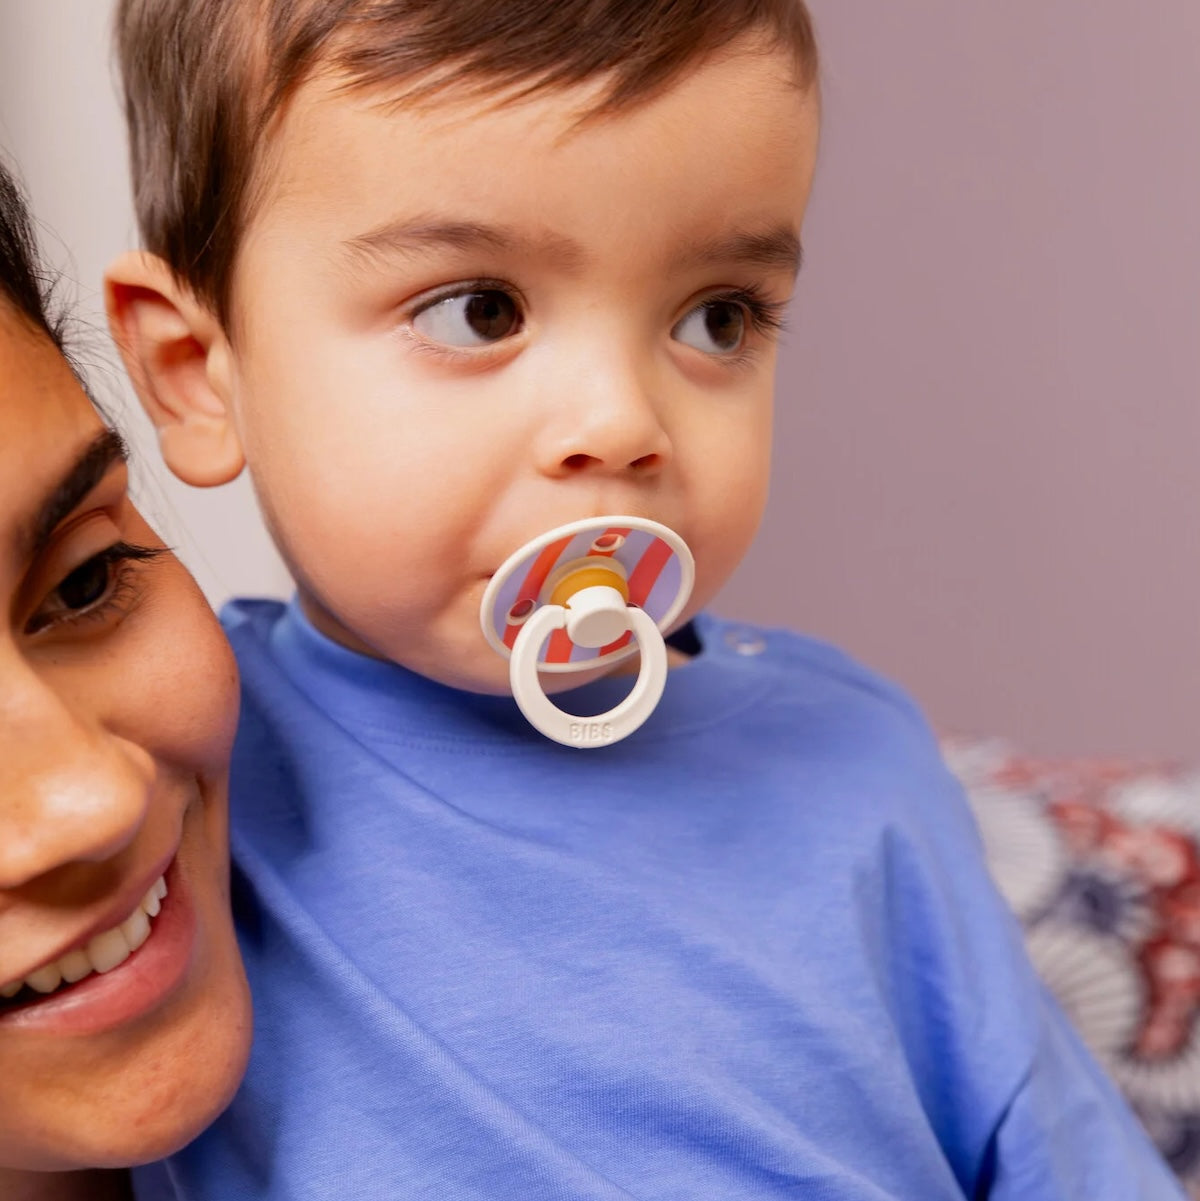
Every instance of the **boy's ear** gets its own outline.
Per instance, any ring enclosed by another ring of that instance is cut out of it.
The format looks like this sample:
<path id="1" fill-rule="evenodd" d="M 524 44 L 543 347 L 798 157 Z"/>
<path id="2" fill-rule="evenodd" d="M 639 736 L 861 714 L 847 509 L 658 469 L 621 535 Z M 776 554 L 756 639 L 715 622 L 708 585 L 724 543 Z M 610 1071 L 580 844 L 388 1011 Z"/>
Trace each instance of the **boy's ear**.
<path id="1" fill-rule="evenodd" d="M 105 274 L 105 298 L 110 330 L 142 404 L 157 429 L 163 458 L 174 475 L 195 486 L 217 486 L 235 478 L 244 466 L 244 455 L 231 411 L 232 363 L 229 342 L 218 320 L 171 271 L 162 258 L 142 252 L 128 252 L 114 261 Z"/>

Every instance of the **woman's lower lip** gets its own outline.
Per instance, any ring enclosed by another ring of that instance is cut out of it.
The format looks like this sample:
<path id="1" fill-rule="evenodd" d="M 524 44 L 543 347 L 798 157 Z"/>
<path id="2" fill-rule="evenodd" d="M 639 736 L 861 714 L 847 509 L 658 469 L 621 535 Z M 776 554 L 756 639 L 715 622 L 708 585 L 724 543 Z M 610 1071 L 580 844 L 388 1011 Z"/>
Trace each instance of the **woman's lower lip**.
<path id="1" fill-rule="evenodd" d="M 0 1015 L 0 1033 L 18 1028 L 32 1033 L 60 1035 L 96 1034 L 140 1017 L 156 1007 L 180 986 L 191 962 L 196 930 L 194 905 L 175 860 L 165 875 L 168 891 L 158 915 L 151 921 L 151 932 L 145 943 L 118 967 L 105 974 L 93 973 L 78 983 L 38 1001 Z"/>

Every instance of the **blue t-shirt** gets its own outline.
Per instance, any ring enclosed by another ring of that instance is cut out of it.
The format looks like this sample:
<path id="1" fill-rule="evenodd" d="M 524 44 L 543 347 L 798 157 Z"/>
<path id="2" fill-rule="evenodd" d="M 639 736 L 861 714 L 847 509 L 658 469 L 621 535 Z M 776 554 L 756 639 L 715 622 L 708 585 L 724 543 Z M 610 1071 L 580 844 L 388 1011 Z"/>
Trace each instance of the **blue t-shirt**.
<path id="1" fill-rule="evenodd" d="M 241 601 L 224 615 L 243 673 L 244 707 L 233 772 L 234 905 L 257 1011 L 249 1075 L 231 1107 L 203 1137 L 167 1162 L 137 1173 L 140 1198 L 434 1201 L 710 1201 L 792 1197 L 806 1201 L 1160 1201 L 1182 1194 L 1032 973 L 1015 923 L 989 883 L 973 823 L 924 723 L 904 696 L 833 649 L 791 634 L 697 620 L 702 653 L 671 673 L 662 705 L 634 737 L 599 751 L 562 748 L 529 729 L 511 699 L 466 695 L 332 644 L 293 607 Z M 606 679 L 572 695 L 593 713 L 611 705 L 630 682 Z"/>

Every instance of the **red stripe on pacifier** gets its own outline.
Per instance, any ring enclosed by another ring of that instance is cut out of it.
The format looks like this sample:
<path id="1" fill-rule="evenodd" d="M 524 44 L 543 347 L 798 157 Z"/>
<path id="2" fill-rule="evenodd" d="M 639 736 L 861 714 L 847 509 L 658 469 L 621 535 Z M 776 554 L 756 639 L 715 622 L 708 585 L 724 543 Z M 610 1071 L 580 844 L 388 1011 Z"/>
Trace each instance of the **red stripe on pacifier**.
<path id="1" fill-rule="evenodd" d="M 647 548 L 630 575 L 628 581 L 631 603 L 644 607 L 664 568 L 674 552 L 662 539 L 655 538 Z"/>
<path id="2" fill-rule="evenodd" d="M 600 650 L 599 655 L 602 656 L 625 648 L 632 640 L 632 631 L 626 631 L 620 638 L 604 647 Z"/>
<path id="3" fill-rule="evenodd" d="M 558 629 L 551 634 L 543 660 L 546 663 L 565 663 L 570 661 L 575 645 L 563 629 Z"/>
<path id="4" fill-rule="evenodd" d="M 646 602 L 666 565 L 674 552 L 662 539 L 655 538 L 649 545 L 636 565 L 629 578 L 630 603 L 644 607 Z M 599 655 L 603 656 L 625 648 L 632 641 L 632 632 L 628 631 L 618 639 L 600 650 Z"/>
<path id="5" fill-rule="evenodd" d="M 509 620 L 504 632 L 503 642 L 511 651 L 526 617 L 531 613 L 546 580 L 564 551 L 571 541 L 571 536 L 566 536 L 544 548 L 533 562 L 520 587 L 517 599 L 509 613 Z"/>

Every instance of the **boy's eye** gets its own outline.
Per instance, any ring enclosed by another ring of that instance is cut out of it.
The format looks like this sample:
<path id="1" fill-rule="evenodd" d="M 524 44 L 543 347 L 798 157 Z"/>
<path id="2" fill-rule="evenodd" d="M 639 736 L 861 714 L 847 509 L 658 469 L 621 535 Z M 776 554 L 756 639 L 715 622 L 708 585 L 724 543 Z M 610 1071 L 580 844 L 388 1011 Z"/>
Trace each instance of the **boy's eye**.
<path id="1" fill-rule="evenodd" d="M 517 333 L 522 328 L 522 316 L 516 300 L 507 292 L 497 289 L 479 289 L 443 297 L 420 310 L 411 319 L 412 328 L 425 339 L 448 346 L 465 348 L 489 345 Z"/>
<path id="2" fill-rule="evenodd" d="M 735 301 L 717 298 L 702 303 L 685 315 L 672 330 L 672 337 L 684 344 L 708 354 L 719 355 L 735 354 L 742 348 L 746 335 L 746 311 L 742 304 Z"/>

